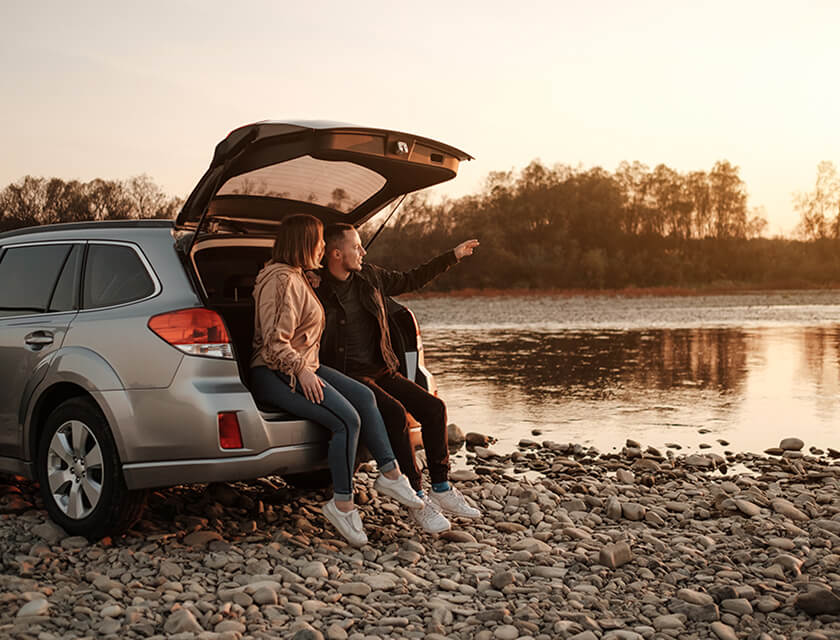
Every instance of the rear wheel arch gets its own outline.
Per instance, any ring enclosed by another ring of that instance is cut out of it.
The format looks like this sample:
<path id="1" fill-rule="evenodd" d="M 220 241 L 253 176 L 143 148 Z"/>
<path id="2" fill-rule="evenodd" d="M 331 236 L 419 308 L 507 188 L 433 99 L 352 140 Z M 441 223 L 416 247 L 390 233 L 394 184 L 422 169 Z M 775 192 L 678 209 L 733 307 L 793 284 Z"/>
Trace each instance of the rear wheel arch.
<path id="1" fill-rule="evenodd" d="M 75 398 L 82 398 L 88 400 L 101 409 L 88 391 L 75 383 L 67 382 L 59 382 L 46 389 L 38 398 L 34 406 L 29 423 L 29 430 L 27 446 L 25 453 L 28 459 L 34 460 L 47 418 L 56 408 L 66 401 Z"/>

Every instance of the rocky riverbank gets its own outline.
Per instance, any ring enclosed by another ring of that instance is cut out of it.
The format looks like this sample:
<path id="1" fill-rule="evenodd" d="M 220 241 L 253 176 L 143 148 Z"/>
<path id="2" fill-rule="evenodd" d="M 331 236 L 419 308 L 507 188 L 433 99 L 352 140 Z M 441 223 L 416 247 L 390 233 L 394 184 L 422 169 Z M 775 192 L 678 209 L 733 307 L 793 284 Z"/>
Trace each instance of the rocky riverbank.
<path id="1" fill-rule="evenodd" d="M 662 452 L 629 441 L 619 454 L 605 454 L 573 444 L 523 441 L 513 454 L 498 455 L 474 436 L 469 468 L 453 472 L 460 487 L 486 514 L 479 522 L 461 522 L 439 538 L 418 532 L 395 503 L 379 499 L 372 488 L 373 472 L 358 473 L 358 497 L 371 544 L 359 550 L 345 546 L 321 516 L 319 506 L 326 495 L 296 491 L 274 477 L 246 483 L 174 488 L 153 493 L 143 520 L 127 535 L 90 544 L 84 538 L 69 537 L 46 518 L 32 484 L 13 478 L 0 479 L 0 637 L 48 640 L 59 638 L 351 638 L 590 639 L 607 638 L 840 638 L 840 514 L 840 469 L 833 451 L 803 450 L 794 438 L 763 454 L 682 454 L 675 446 Z"/>

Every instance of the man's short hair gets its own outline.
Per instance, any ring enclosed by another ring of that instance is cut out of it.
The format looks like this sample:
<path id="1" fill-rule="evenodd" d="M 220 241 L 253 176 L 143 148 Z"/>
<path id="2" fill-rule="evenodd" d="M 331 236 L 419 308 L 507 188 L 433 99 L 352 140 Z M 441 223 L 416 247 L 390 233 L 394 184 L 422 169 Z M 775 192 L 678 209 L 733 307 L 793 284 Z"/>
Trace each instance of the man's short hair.
<path id="1" fill-rule="evenodd" d="M 331 250 L 336 244 L 342 240 L 346 231 L 350 231 L 356 228 L 352 225 L 347 223 L 333 223 L 326 226 L 324 230 L 324 242 L 325 240 L 327 250 Z"/>

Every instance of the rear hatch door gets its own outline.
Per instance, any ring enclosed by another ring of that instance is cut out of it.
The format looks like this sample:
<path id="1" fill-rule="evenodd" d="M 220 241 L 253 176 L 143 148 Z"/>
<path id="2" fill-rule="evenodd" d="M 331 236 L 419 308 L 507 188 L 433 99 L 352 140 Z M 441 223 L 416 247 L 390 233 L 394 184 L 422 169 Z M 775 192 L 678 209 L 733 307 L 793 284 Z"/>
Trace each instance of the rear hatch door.
<path id="1" fill-rule="evenodd" d="M 269 233 L 287 214 L 310 213 L 327 224 L 340 221 L 358 226 L 401 195 L 440 183 L 455 177 L 460 162 L 472 158 L 468 154 L 446 144 L 411 134 L 330 122 L 281 122 L 265 121 L 241 127 L 233 131 L 217 145 L 211 164 L 185 203 L 176 220 L 176 229 L 196 231 L 200 224 L 202 232 Z"/>

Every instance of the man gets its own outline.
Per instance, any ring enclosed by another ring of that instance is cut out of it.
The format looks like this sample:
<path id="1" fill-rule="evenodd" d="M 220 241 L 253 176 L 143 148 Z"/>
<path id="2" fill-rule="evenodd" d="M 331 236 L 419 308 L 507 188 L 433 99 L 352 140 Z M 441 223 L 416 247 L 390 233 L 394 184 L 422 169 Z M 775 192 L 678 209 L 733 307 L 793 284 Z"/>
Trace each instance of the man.
<path id="1" fill-rule="evenodd" d="M 366 252 L 354 227 L 348 224 L 334 224 L 324 228 L 326 250 L 317 293 L 325 309 L 326 325 L 321 341 L 320 358 L 323 364 L 337 369 L 362 382 L 372 389 L 381 412 L 399 465 L 423 501 L 424 507 L 411 510 L 412 516 L 424 530 L 434 533 L 448 530 L 451 524 L 441 511 L 456 516 L 476 518 L 481 515 L 448 480 L 449 466 L 446 407 L 442 401 L 399 373 L 399 363 L 391 344 L 384 298 L 418 289 L 474 251 L 480 242 L 474 239 L 461 243 L 454 249 L 409 272 L 392 271 L 362 262 Z M 422 491 L 421 477 L 410 441 L 407 411 L 420 423 L 432 488 L 428 495 Z"/>

